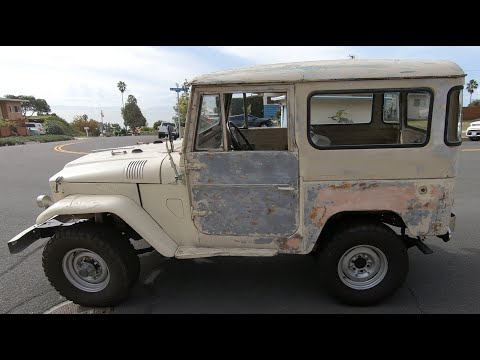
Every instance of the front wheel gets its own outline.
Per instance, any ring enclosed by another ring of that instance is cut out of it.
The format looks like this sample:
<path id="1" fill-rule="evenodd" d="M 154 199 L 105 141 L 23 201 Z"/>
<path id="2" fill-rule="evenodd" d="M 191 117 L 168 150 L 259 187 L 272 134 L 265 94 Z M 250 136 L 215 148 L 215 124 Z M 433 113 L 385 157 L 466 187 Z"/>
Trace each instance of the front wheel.
<path id="1" fill-rule="evenodd" d="M 399 236 L 386 225 L 380 223 L 376 224 L 354 224 L 333 234 L 325 247 L 318 255 L 322 278 L 329 292 L 342 302 L 353 305 L 368 305 L 380 302 L 394 293 L 404 283 L 408 270 L 408 258 L 407 249 Z"/>
<path id="2" fill-rule="evenodd" d="M 44 271 L 52 286 L 63 296 L 77 304 L 85 306 L 96 306 L 100 307 L 116 305 L 126 298 L 138 278 L 140 267 L 139 260 L 133 247 L 128 240 L 122 238 L 120 233 L 112 233 L 112 230 L 97 224 L 80 224 L 60 229 L 50 240 L 45 247 L 42 259 Z"/>

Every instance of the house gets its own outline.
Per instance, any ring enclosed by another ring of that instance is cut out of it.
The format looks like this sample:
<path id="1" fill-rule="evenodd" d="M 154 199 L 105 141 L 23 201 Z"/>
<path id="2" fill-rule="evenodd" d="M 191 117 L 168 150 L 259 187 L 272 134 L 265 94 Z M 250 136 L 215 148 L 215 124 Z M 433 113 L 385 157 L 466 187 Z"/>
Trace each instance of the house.
<path id="1" fill-rule="evenodd" d="M 16 121 L 18 126 L 25 126 L 25 120 L 22 114 L 21 109 L 21 104 L 26 100 L 11 99 L 5 98 L 0 98 L 0 119 L 11 120 Z"/>

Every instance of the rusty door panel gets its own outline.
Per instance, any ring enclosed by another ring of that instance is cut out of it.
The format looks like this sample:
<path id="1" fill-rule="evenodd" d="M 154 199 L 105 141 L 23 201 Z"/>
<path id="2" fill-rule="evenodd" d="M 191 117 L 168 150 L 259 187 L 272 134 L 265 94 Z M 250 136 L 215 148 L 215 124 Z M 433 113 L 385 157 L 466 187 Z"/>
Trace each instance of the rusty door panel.
<path id="1" fill-rule="evenodd" d="M 198 185 L 193 187 L 193 201 L 198 204 L 198 211 L 207 211 L 205 215 L 195 217 L 195 225 L 201 232 L 212 235 L 219 235 L 270 236 L 285 237 L 294 233 L 297 227 L 296 214 L 298 210 L 298 198 L 295 190 L 279 191 L 276 186 L 263 185 L 235 186 L 210 186 Z"/>
<path id="2" fill-rule="evenodd" d="M 294 234 L 299 224 L 298 165 L 298 159 L 295 153 L 284 151 L 241 151 L 236 152 L 199 152 L 187 154 L 187 167 L 195 225 L 201 233 L 209 235 L 241 236 L 269 238 L 285 237 Z"/>

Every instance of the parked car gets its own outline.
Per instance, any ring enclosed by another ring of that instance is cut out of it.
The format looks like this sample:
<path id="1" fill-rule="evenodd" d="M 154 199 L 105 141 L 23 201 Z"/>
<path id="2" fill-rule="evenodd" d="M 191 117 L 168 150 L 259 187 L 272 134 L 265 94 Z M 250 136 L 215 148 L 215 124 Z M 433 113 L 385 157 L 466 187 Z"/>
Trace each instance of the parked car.
<path id="1" fill-rule="evenodd" d="M 46 134 L 45 129 L 44 129 L 42 124 L 40 123 L 28 122 L 26 123 L 25 124 L 26 128 L 28 128 L 29 135 L 39 135 Z"/>
<path id="2" fill-rule="evenodd" d="M 172 122 L 161 122 L 159 126 L 157 128 L 158 132 L 158 136 L 159 138 L 163 138 L 168 136 L 168 128 L 169 126 L 172 127 L 172 134 L 175 140 L 176 139 L 179 137 L 178 131 L 174 123 Z"/>
<path id="3" fill-rule="evenodd" d="M 273 127 L 274 125 L 273 121 L 271 119 L 261 118 L 251 115 L 247 115 L 248 121 L 248 126 L 249 128 L 258 127 Z M 244 126 L 245 122 L 244 121 L 244 116 L 245 115 L 241 114 L 239 115 L 235 115 L 229 116 L 229 121 L 233 122 L 236 126 L 240 128 Z"/>
<path id="4" fill-rule="evenodd" d="M 259 66 L 204 75 L 193 79 L 183 143 L 143 144 L 91 153 L 72 161 L 49 179 L 51 195 L 39 195 L 37 205 L 44 208 L 33 225 L 10 240 L 8 246 L 11 254 L 18 254 L 39 239 L 50 238 L 43 250 L 42 263 L 47 279 L 63 297 L 83 306 L 114 306 L 126 299 L 138 279 L 141 265 L 138 255 L 153 249 L 165 258 L 188 259 L 220 256 L 313 256 L 317 264 L 302 276 L 318 279 L 328 292 L 343 302 L 356 305 L 375 304 L 392 295 L 405 281 L 409 268 L 408 249 L 415 247 L 425 254 L 433 253 L 429 241 L 442 253 L 439 241 L 450 242 L 455 224 L 453 206 L 461 140 L 462 97 L 466 73 L 457 65 L 448 61 L 426 60 L 336 60 Z M 286 111 L 286 128 L 253 128 L 248 130 L 228 124 L 230 110 L 222 98 L 251 91 L 285 93 L 293 107 Z M 384 123 L 384 101 L 393 95 L 404 100 L 413 94 L 423 94 L 428 112 L 426 128 L 413 127 L 408 114 L 415 105 L 412 101 L 399 101 L 398 123 Z M 366 123 L 332 124 L 328 116 L 344 107 L 368 115 Z M 446 266 L 439 259 L 424 264 L 432 274 L 435 266 Z M 132 243 L 143 240 L 150 244 L 151 248 L 136 249 Z M 13 213 L 5 223 L 18 221 Z M 217 291 L 225 291 L 220 284 Z"/>
<path id="5" fill-rule="evenodd" d="M 476 141 L 480 140 L 480 121 L 476 121 L 471 123 L 467 130 L 466 135 L 470 140 Z"/>

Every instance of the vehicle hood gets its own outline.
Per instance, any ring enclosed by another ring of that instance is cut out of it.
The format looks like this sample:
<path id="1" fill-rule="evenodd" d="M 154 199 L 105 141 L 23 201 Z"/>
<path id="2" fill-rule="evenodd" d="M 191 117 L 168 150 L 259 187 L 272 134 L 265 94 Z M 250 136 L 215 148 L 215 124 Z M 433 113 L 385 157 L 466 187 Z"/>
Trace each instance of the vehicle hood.
<path id="1" fill-rule="evenodd" d="M 61 182 L 96 183 L 162 183 L 162 166 L 166 177 L 164 180 L 171 181 L 172 173 L 174 178 L 174 172 L 168 154 L 165 143 L 154 144 L 154 143 L 98 150 L 66 164 L 62 170 L 50 178 L 50 182 L 54 182 L 57 178 L 61 177 Z M 175 165 L 179 167 L 180 159 L 181 141 L 175 141 L 174 145 L 175 151 L 172 155 Z"/>

